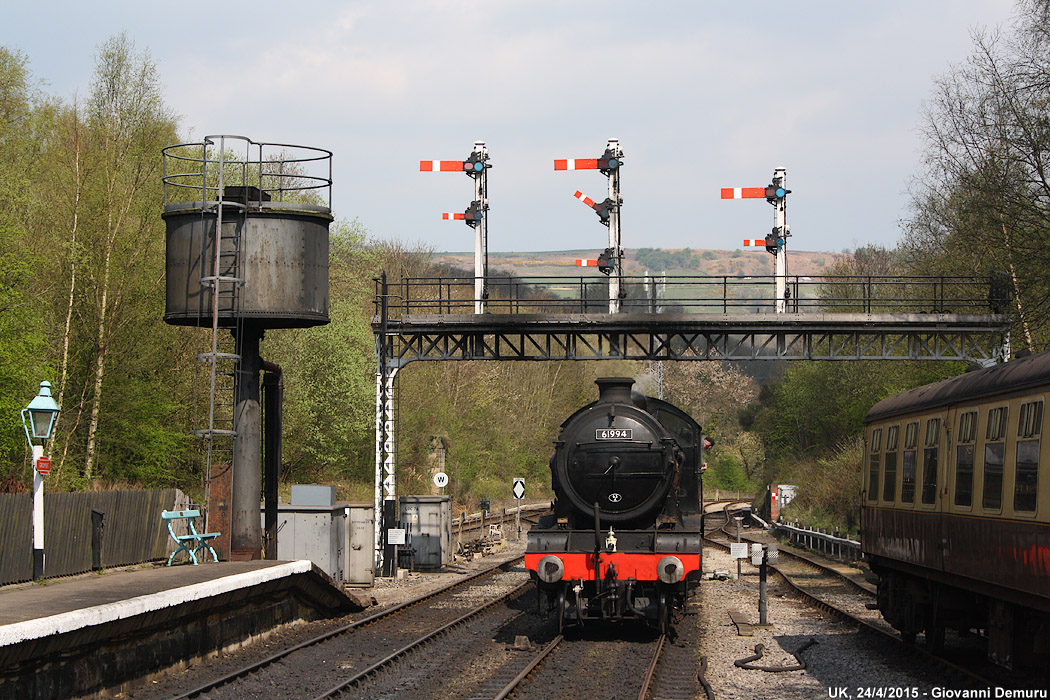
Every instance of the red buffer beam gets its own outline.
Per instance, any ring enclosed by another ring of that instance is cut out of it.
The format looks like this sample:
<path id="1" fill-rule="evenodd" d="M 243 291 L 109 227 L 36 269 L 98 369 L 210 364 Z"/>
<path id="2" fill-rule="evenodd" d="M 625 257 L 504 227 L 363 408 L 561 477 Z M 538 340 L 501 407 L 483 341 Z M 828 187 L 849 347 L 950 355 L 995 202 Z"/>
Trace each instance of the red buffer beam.
<path id="1" fill-rule="evenodd" d="M 766 198 L 766 187 L 741 187 L 739 188 L 721 188 L 721 199 L 727 199 L 760 198 Z"/>
<path id="2" fill-rule="evenodd" d="M 555 171 L 572 170 L 595 169 L 599 169 L 599 159 L 595 158 L 589 158 L 587 159 L 557 159 L 553 162 Z"/>
<path id="3" fill-rule="evenodd" d="M 457 160 L 420 160 L 420 172 L 464 172 L 464 162 Z"/>

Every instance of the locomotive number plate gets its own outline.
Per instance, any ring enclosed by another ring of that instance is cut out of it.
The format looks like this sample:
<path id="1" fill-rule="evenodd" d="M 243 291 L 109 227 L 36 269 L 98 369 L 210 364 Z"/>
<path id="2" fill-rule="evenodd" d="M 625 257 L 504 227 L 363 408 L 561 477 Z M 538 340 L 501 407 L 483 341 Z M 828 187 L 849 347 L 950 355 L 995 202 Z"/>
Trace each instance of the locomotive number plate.
<path id="1" fill-rule="evenodd" d="M 596 429 L 596 440 L 633 440 L 633 429 L 613 429 Z"/>

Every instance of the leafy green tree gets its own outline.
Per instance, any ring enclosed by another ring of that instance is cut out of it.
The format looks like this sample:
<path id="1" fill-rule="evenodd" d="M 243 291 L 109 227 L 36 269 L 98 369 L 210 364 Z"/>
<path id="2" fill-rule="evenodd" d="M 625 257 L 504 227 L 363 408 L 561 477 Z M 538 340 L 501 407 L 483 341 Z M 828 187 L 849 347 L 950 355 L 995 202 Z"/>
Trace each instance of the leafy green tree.
<path id="1" fill-rule="evenodd" d="M 28 476 L 27 446 L 19 414 L 36 392 L 36 382 L 53 378 L 46 366 L 42 309 L 34 290 L 34 277 L 39 274 L 37 253 L 27 243 L 26 228 L 30 203 L 32 176 L 37 156 L 38 127 L 46 107 L 33 82 L 28 67 L 28 59 L 22 54 L 0 47 L 0 482 Z"/>
<path id="2" fill-rule="evenodd" d="M 1046 349 L 1050 333 L 1050 288 L 1045 261 L 1050 239 L 1050 126 L 1045 111 L 1050 99 L 1050 4 L 1044 0 L 1019 0 L 1015 24 L 1008 33 L 984 32 L 975 34 L 972 57 L 937 79 L 925 118 L 926 150 L 924 169 L 917 177 L 904 245 L 912 270 L 936 274 L 988 275 L 999 270 L 1008 276 L 1020 340 L 1031 350 Z"/>

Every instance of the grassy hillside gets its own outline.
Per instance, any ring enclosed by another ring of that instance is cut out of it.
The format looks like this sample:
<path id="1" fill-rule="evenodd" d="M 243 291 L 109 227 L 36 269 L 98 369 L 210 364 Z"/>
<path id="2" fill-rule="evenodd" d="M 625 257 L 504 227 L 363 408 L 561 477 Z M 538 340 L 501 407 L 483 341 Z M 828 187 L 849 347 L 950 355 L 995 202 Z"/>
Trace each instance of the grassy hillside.
<path id="1" fill-rule="evenodd" d="M 773 256 L 762 250 L 741 250 L 642 249 L 625 249 L 625 271 L 627 275 L 659 274 L 676 275 L 747 276 L 768 276 L 774 273 Z M 595 258 L 600 250 L 568 250 L 537 252 L 502 252 L 489 254 L 490 269 L 521 277 L 597 275 L 596 270 L 575 267 L 575 258 Z M 828 267 L 848 256 L 842 253 L 812 252 L 790 250 L 789 255 L 789 273 L 793 275 L 820 275 Z M 447 252 L 436 254 L 436 263 L 473 270 L 473 252 Z"/>

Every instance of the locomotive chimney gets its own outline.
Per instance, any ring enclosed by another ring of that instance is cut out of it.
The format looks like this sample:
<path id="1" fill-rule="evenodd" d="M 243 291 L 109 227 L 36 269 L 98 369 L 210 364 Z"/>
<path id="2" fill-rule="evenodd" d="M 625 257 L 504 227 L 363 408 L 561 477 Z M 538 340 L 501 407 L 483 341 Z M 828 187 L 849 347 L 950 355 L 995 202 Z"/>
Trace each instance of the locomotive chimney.
<path id="1" fill-rule="evenodd" d="M 598 401 L 605 403 L 632 403 L 631 388 L 634 383 L 633 378 L 614 377 L 612 378 L 601 378 L 594 380 L 599 389 L 599 396 Z"/>

